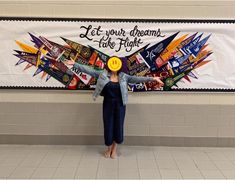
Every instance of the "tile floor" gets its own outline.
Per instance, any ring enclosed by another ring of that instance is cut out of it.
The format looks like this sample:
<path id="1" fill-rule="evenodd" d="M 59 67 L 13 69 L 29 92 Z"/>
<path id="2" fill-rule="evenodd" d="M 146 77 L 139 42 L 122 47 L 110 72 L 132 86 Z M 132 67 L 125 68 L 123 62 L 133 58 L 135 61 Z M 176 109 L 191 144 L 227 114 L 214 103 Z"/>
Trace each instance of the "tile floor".
<path id="1" fill-rule="evenodd" d="M 119 146 L 119 155 L 115 160 L 111 159 L 105 159 L 102 155 L 105 146 L 85 146 L 43 145 L 0 145 L 0 179 L 96 179 L 173 179 L 228 179 L 235 178 L 235 148 L 217 148 L 195 147 L 184 147 L 134 146 L 127 146 L 123 145 Z"/>

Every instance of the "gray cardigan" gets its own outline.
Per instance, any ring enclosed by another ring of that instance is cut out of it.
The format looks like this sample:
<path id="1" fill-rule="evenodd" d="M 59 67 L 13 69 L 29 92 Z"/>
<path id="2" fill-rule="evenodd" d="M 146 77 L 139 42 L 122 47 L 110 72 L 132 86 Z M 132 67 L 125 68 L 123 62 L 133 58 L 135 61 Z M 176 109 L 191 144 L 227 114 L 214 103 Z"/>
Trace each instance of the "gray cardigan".
<path id="1" fill-rule="evenodd" d="M 93 94 L 93 100 L 95 100 L 100 94 L 106 84 L 110 81 L 109 77 L 109 73 L 105 70 L 96 70 L 86 65 L 78 64 L 80 63 L 75 63 L 73 67 L 74 68 L 78 69 L 80 71 L 88 74 L 92 76 L 97 78 L 97 82 L 95 90 Z M 131 76 L 123 72 L 120 72 L 119 75 L 119 80 L 122 98 L 123 104 L 125 105 L 127 104 L 128 96 L 128 83 L 139 83 L 143 82 L 152 81 L 154 80 L 153 77 L 145 77 Z"/>

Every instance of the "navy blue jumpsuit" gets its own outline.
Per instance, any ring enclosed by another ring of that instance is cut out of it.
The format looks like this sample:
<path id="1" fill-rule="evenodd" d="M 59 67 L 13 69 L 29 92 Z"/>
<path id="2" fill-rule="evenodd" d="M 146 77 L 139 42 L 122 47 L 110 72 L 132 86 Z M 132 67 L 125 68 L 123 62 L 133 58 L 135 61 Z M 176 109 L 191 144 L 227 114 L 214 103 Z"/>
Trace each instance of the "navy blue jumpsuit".
<path id="1" fill-rule="evenodd" d="M 126 107 L 127 106 L 123 105 L 121 93 L 120 86 L 119 82 L 115 82 L 109 81 L 105 86 L 102 91 L 102 95 L 104 96 L 103 105 L 103 117 L 104 131 L 104 135 L 105 145 L 109 146 L 112 145 L 113 141 L 114 141 L 119 144 L 123 142 L 123 131 L 124 122 Z"/>

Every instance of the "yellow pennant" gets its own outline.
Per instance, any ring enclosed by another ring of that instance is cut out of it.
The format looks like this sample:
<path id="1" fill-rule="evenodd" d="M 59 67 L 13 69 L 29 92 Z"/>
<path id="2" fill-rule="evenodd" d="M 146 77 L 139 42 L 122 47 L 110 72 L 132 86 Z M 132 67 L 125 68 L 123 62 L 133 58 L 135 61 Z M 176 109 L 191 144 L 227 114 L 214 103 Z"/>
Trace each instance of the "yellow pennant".
<path id="1" fill-rule="evenodd" d="M 184 35 L 181 37 L 171 42 L 167 47 L 162 53 L 161 56 L 160 56 L 163 61 L 166 61 L 169 60 L 173 55 L 175 49 L 176 51 L 176 47 L 189 35 L 187 34 L 185 35 Z"/>

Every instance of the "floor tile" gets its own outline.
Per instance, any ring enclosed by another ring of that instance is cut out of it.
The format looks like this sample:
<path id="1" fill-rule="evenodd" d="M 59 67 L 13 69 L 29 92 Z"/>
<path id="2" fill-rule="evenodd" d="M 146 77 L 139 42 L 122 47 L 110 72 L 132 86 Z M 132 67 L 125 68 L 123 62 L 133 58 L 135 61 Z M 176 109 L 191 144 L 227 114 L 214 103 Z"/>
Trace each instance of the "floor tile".
<path id="1" fill-rule="evenodd" d="M 212 179 L 222 179 L 227 178 L 231 179 L 235 178 L 235 148 L 229 148 L 195 147 L 175 147 L 153 146 L 149 147 L 145 146 L 127 146 L 123 145 L 118 148 L 119 156 L 115 159 L 108 159 L 103 156 L 103 152 L 106 146 L 61 145 L 0 145 L 0 179 L 4 179 L 8 178 L 13 179 L 69 179 L 73 178 L 80 179 L 93 179 L 97 178 L 104 179 L 157 179 L 161 178 L 166 179 L 199 179 L 203 178 Z"/>
<path id="2" fill-rule="evenodd" d="M 125 169 L 137 169 L 138 168 L 137 159 L 135 158 L 136 159 L 130 158 L 120 158 L 119 161 L 119 169 L 122 169 L 120 168 Z"/>
<path id="3" fill-rule="evenodd" d="M 177 164 L 176 165 L 175 160 L 171 159 L 158 159 L 157 162 L 158 168 L 161 169 L 178 169 Z"/>
<path id="4" fill-rule="evenodd" d="M 79 167 L 77 170 L 76 175 L 75 173 L 75 178 L 86 179 L 95 179 L 97 174 L 97 166 L 96 168 L 92 167 L 91 168 L 83 167 Z"/>
<path id="5" fill-rule="evenodd" d="M 209 179 L 224 179 L 225 177 L 220 171 L 216 170 L 200 170 L 200 171 L 204 178 Z"/>
<path id="6" fill-rule="evenodd" d="M 102 178 L 107 179 L 105 178 L 112 179 L 117 179 L 118 177 L 118 169 L 106 168 L 99 168 L 97 172 L 97 178 L 102 179 Z"/>
<path id="7" fill-rule="evenodd" d="M 152 179 L 161 178 L 161 176 L 158 170 L 154 169 L 139 169 L 140 177 L 142 179 Z"/>
<path id="8" fill-rule="evenodd" d="M 9 178 L 16 179 L 26 179 L 31 177 L 36 168 L 30 167 L 17 167 L 9 177 Z"/>
<path id="9" fill-rule="evenodd" d="M 138 179 L 140 178 L 139 171 L 138 169 L 134 169 L 130 168 L 132 169 L 127 169 L 121 168 L 120 170 L 119 168 L 118 175 L 119 179 Z"/>
<path id="10" fill-rule="evenodd" d="M 186 179 L 202 179 L 203 177 L 199 170 L 180 170 L 180 172 L 183 178 Z"/>
<path id="11" fill-rule="evenodd" d="M 156 170 L 157 166 L 155 159 L 139 159 L 137 160 L 138 166 L 140 169 L 146 169 L 148 168 L 151 169 L 155 168 Z"/>
<path id="12" fill-rule="evenodd" d="M 2 178 L 6 178 L 10 176 L 16 168 L 17 167 L 12 166 L 14 167 L 0 167 L 0 176 L 1 180 Z"/>
<path id="13" fill-rule="evenodd" d="M 211 161 L 206 161 L 202 160 L 204 161 L 198 161 L 198 159 L 195 163 L 198 169 L 203 170 L 218 170 L 218 169 L 215 164 Z"/>
<path id="14" fill-rule="evenodd" d="M 38 179 L 44 178 L 42 179 L 48 179 L 52 178 L 56 170 L 56 168 L 46 167 L 40 167 L 36 169 L 32 175 L 31 178 L 37 178 L 35 179 L 39 178 Z"/>
<path id="15" fill-rule="evenodd" d="M 67 168 L 63 167 L 65 168 L 57 168 L 54 175 L 53 174 L 53 178 L 58 179 L 73 179 L 75 175 L 77 168 L 75 167 L 65 167 Z"/>
<path id="16" fill-rule="evenodd" d="M 222 174 L 226 177 L 225 178 L 231 179 L 235 179 L 235 171 L 233 170 L 221 170 Z"/>
<path id="17" fill-rule="evenodd" d="M 179 170 L 170 170 L 166 169 L 168 170 L 164 169 L 160 169 L 160 173 L 162 178 L 165 179 L 181 179 L 182 178 L 181 174 Z"/>
<path id="18" fill-rule="evenodd" d="M 195 162 L 192 160 L 176 160 L 176 163 L 179 169 L 184 170 L 193 170 L 197 169 Z"/>
<path id="19" fill-rule="evenodd" d="M 231 170 L 235 169 L 235 165 L 231 162 L 229 161 L 213 161 L 218 169 L 223 170 Z"/>
<path id="20" fill-rule="evenodd" d="M 82 157 L 78 156 L 74 156 L 76 155 L 70 156 L 66 156 L 68 155 L 64 156 L 61 160 L 58 165 L 60 167 L 66 167 L 64 168 L 69 167 L 77 167 L 79 165 L 80 159 Z"/>

